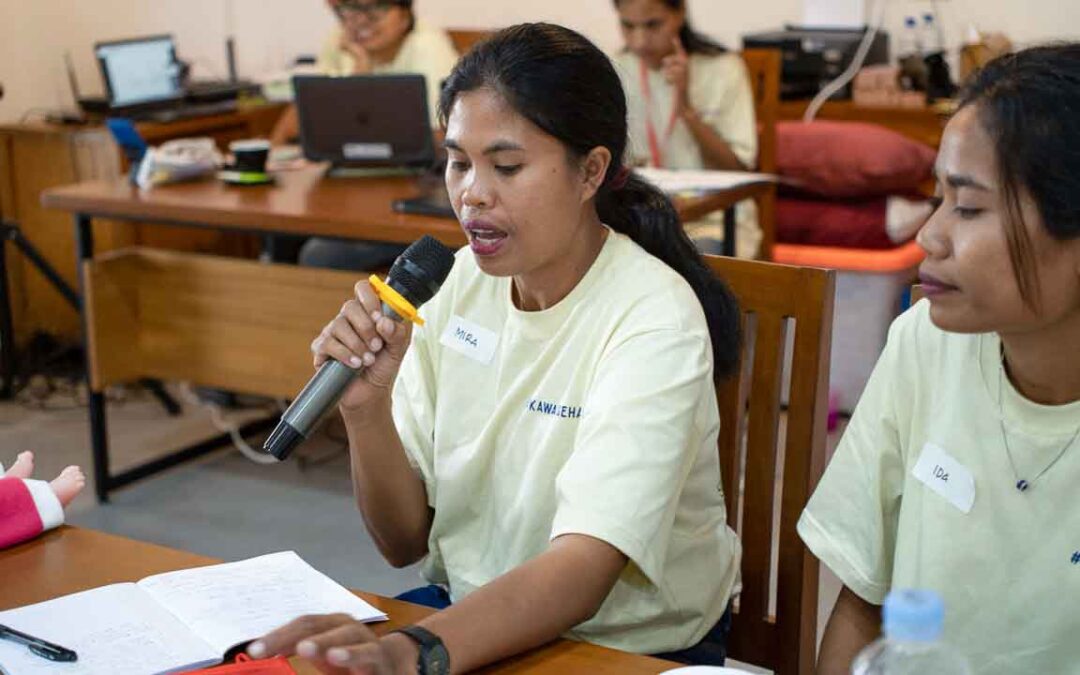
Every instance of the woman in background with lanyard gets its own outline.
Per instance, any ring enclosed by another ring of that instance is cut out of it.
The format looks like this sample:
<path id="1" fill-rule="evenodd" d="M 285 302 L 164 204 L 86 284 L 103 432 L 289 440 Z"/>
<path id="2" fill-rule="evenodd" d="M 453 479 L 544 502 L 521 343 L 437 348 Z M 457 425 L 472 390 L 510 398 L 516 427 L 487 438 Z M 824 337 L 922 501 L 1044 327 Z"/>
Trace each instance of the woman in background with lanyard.
<path id="1" fill-rule="evenodd" d="M 658 168 L 677 169 L 750 170 L 757 164 L 757 134 L 752 91 L 742 58 L 693 30 L 688 20 L 685 0 L 613 0 L 619 15 L 625 48 L 613 57 L 628 98 L 632 161 Z M 740 257 L 754 257 L 761 238 L 752 202 L 739 206 L 737 247 Z M 703 253 L 720 253 L 722 236 L 722 213 L 685 227 Z"/>

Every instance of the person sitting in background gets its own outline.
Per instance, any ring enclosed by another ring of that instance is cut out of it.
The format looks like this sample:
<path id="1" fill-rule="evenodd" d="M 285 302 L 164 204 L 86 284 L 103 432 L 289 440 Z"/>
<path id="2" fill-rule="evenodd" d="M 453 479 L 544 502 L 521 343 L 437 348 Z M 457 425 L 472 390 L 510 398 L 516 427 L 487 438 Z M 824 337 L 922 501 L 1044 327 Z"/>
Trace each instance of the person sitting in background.
<path id="1" fill-rule="evenodd" d="M 437 125 L 436 115 L 440 83 L 447 77 L 459 57 L 445 31 L 427 27 L 415 17 L 412 0 L 328 0 L 340 24 L 327 41 L 319 55 L 316 66 L 322 74 L 337 76 L 376 74 L 421 74 L 425 76 L 429 106 L 433 127 Z M 296 106 L 290 106 L 276 125 L 271 137 L 272 144 L 279 145 L 293 141 L 299 133 Z"/>
<path id="2" fill-rule="evenodd" d="M 970 83 L 944 133 L 937 162 L 938 206 L 916 237 L 927 256 L 919 271 L 926 297 L 894 322 L 885 348 L 832 460 L 797 527 L 810 550 L 836 573 L 844 585 L 825 630 L 818 665 L 820 675 L 848 674 L 854 656 L 880 633 L 882 603 L 890 589 L 919 588 L 938 592 L 945 605 L 944 640 L 963 652 L 979 675 L 1078 672 L 1080 617 L 1063 598 L 1080 598 L 1080 511 L 1072 501 L 1080 481 L 1080 43 L 1029 49 L 990 63 Z"/>
<path id="3" fill-rule="evenodd" d="M 758 149 L 753 96 L 746 68 L 739 55 L 727 52 L 723 47 L 695 31 L 690 24 L 685 0 L 615 0 L 625 47 L 613 56 L 628 98 L 632 161 L 658 168 L 698 170 L 750 170 L 755 167 Z M 741 257 L 755 257 L 761 238 L 752 202 L 738 207 L 737 253 Z M 722 213 L 700 222 L 686 224 L 687 231 L 704 253 L 720 253 L 723 234 Z"/>
<path id="4" fill-rule="evenodd" d="M 440 292 L 420 310 L 427 324 L 417 332 L 382 315 L 380 302 L 366 282 L 313 343 L 317 366 L 329 359 L 366 368 L 352 382 L 339 406 L 348 431 L 356 504 L 381 553 L 396 567 L 420 562 L 432 586 L 401 597 L 441 608 L 410 631 L 378 637 L 346 615 L 306 617 L 265 636 L 248 648 L 253 657 L 297 653 L 333 670 L 441 675 L 472 670 L 567 635 L 599 644 L 696 663 L 723 665 L 732 596 L 738 591 L 739 541 L 727 522 L 716 442 L 720 423 L 713 374 L 730 375 L 738 359 L 739 308 L 725 285 L 711 273 L 682 229 L 673 205 L 662 193 L 623 166 L 627 136 L 625 95 L 610 60 L 581 34 L 551 24 L 526 24 L 500 32 L 465 55 L 441 92 L 449 157 L 445 184 L 468 240 Z"/>
<path id="5" fill-rule="evenodd" d="M 433 129 L 436 125 L 440 84 L 450 73 L 459 57 L 445 31 L 425 28 L 415 17 L 412 0 L 330 0 L 330 4 L 341 23 L 325 46 L 318 60 L 318 68 L 326 74 L 340 76 L 371 74 L 423 74 L 426 81 L 428 103 Z M 372 270 L 388 267 L 404 249 L 402 245 L 390 243 L 354 242 L 323 238 L 310 238 L 300 247 L 298 261 L 300 265 L 347 270 Z M 291 141 L 298 134 L 298 119 L 295 106 L 290 106 L 279 121 L 271 137 L 272 143 L 279 144 Z"/>

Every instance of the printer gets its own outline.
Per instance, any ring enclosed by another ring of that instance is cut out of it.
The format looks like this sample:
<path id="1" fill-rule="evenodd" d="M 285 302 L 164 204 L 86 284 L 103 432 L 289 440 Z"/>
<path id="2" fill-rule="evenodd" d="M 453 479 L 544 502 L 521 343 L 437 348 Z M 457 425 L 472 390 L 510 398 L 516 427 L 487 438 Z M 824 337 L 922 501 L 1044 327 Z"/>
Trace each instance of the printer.
<path id="1" fill-rule="evenodd" d="M 774 49 L 782 52 L 781 99 L 788 100 L 812 98 L 829 82 L 835 79 L 849 67 L 865 34 L 864 29 L 809 28 L 788 25 L 784 30 L 743 35 L 743 48 L 748 49 Z M 886 64 L 889 57 L 888 34 L 880 30 L 874 37 L 863 65 Z M 851 87 L 850 83 L 834 95 L 833 99 L 851 99 Z"/>

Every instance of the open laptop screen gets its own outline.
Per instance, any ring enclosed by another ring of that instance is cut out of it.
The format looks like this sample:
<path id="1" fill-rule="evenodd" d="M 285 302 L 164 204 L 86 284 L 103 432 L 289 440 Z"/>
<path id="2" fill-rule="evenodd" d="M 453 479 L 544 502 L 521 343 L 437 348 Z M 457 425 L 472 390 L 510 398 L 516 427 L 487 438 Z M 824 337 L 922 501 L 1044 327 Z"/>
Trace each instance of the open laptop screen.
<path id="1" fill-rule="evenodd" d="M 95 52 L 102 70 L 111 105 L 119 107 L 179 99 L 184 95 L 180 80 L 180 69 L 176 59 L 175 48 L 171 36 L 156 36 L 140 39 L 101 43 L 95 46 Z"/>
<path id="2" fill-rule="evenodd" d="M 425 81 L 423 75 L 370 75 L 346 77 L 297 76 L 293 79 L 300 126 L 301 143 L 306 157 L 318 161 L 330 161 L 338 165 L 362 167 L 426 167 L 433 163 L 435 154 L 427 103 Z"/>

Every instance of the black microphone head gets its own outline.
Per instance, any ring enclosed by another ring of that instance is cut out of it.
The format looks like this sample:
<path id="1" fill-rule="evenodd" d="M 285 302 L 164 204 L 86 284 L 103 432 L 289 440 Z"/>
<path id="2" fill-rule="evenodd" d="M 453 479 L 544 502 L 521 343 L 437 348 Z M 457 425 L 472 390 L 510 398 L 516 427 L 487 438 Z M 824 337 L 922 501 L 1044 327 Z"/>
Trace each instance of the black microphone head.
<path id="1" fill-rule="evenodd" d="M 395 261 L 388 274 L 387 283 L 409 301 L 414 307 L 418 307 L 432 298 L 447 277 L 455 261 L 454 252 L 430 235 L 426 235 L 410 245 Z"/>

